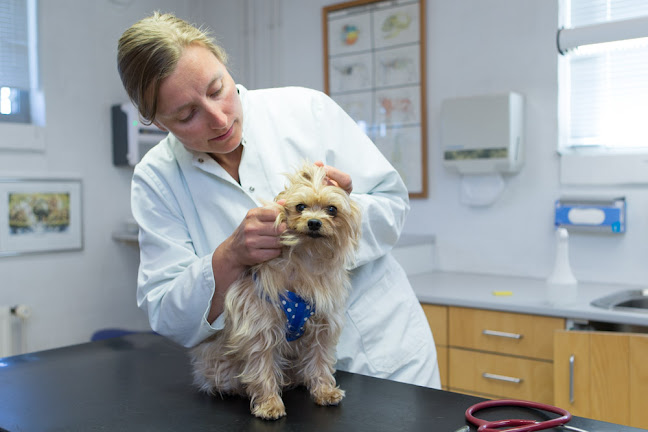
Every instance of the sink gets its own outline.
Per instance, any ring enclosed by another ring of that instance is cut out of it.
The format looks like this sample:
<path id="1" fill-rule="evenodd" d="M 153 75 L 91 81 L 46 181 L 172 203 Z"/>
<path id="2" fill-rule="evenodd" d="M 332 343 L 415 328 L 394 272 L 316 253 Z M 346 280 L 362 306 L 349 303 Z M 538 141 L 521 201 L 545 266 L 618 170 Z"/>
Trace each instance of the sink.
<path id="1" fill-rule="evenodd" d="M 595 300 L 591 302 L 592 306 L 607 309 L 619 310 L 635 312 L 641 312 L 648 313 L 648 289 L 644 289 L 642 290 L 628 290 L 620 291 L 604 297 Z"/>

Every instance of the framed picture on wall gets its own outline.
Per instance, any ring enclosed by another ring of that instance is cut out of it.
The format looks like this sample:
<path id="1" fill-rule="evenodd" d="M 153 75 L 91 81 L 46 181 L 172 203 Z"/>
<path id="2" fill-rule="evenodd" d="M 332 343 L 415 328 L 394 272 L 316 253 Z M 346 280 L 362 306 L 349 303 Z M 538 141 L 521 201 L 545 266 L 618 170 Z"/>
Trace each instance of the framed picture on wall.
<path id="1" fill-rule="evenodd" d="M 323 25 L 325 90 L 364 130 L 384 155 L 400 173 L 412 198 L 424 198 L 428 196 L 425 68 L 424 0 L 357 0 L 323 7 Z"/>
<path id="2" fill-rule="evenodd" d="M 23 254 L 73 250 L 79 250 L 83 247 L 82 224 L 82 200 L 81 181 L 77 179 L 6 178 L 0 178 L 0 256 L 10 256 Z"/>

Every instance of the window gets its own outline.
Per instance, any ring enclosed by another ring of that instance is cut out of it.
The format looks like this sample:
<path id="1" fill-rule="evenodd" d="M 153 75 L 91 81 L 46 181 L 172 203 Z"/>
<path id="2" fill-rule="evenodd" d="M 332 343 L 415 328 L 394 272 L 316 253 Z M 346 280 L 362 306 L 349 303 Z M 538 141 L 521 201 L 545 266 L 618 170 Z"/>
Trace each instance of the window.
<path id="1" fill-rule="evenodd" d="M 38 77 L 36 39 L 36 0 L 0 0 L 0 122 L 21 123 L 38 123 L 38 114 L 40 93 L 38 89 Z"/>
<path id="2" fill-rule="evenodd" d="M 561 20 L 564 27 L 559 30 L 557 38 L 559 54 L 559 150 L 561 154 L 561 177 L 574 180 L 581 168 L 595 172 L 602 184 L 648 183 L 648 175 L 638 171 L 645 171 L 645 156 L 637 155 L 648 155 L 648 2 L 644 0 L 562 0 L 561 5 Z M 589 168 L 582 164 L 584 156 L 589 156 Z M 585 184 L 598 183 L 593 178 Z M 611 161 L 615 162 L 608 169 L 607 164 Z"/>

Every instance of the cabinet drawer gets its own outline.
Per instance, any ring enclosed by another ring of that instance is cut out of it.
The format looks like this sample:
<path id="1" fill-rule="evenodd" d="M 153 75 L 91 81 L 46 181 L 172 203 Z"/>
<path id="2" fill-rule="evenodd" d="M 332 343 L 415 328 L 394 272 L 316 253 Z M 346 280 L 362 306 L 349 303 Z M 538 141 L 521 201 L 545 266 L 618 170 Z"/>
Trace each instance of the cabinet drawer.
<path id="1" fill-rule="evenodd" d="M 541 359 L 553 360 L 553 331 L 565 328 L 564 319 L 504 312 L 499 312 L 465 308 L 451 307 L 449 311 L 449 345 L 454 346 Z"/>
<path id="2" fill-rule="evenodd" d="M 421 304 L 434 337 L 435 344 L 443 346 L 447 345 L 447 332 L 448 310 L 448 306 L 443 306 L 427 304 Z"/>
<path id="3" fill-rule="evenodd" d="M 483 353 L 455 348 L 449 348 L 449 361 L 452 366 L 449 375 L 449 386 L 451 390 L 462 390 L 505 398 L 512 398 L 536 401 L 549 404 L 553 404 L 553 365 L 549 362 L 536 360 L 515 358 L 496 354 Z"/>
<path id="4" fill-rule="evenodd" d="M 449 369 L 448 360 L 448 347 L 436 345 L 437 357 L 437 361 L 439 369 L 442 389 L 447 390 L 448 388 L 448 373 Z"/>
<path id="5" fill-rule="evenodd" d="M 432 331 L 436 347 L 438 363 L 442 388 L 447 390 L 448 386 L 448 358 L 447 349 L 448 307 L 444 306 L 428 304 L 421 304 L 430 327 Z"/>

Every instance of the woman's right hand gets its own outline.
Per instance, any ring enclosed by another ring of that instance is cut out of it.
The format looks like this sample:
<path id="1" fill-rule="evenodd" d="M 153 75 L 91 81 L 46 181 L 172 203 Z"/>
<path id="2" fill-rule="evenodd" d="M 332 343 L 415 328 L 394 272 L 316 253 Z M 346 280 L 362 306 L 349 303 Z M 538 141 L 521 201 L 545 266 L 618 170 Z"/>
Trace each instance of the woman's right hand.
<path id="1" fill-rule="evenodd" d="M 277 257 L 281 254 L 280 235 L 287 229 L 284 222 L 275 228 L 275 221 L 286 201 L 280 200 L 271 206 L 250 209 L 244 219 L 231 235 L 215 250 L 212 256 L 212 266 L 215 284 L 215 290 L 207 320 L 211 323 L 223 312 L 225 295 L 230 285 L 235 282 L 248 267 L 264 262 Z"/>
<path id="2" fill-rule="evenodd" d="M 286 201 L 282 200 L 277 205 L 255 208 L 249 211 L 244 219 L 231 236 L 227 240 L 230 257 L 234 259 L 237 264 L 244 267 L 255 265 L 277 257 L 281 254 L 281 246 L 279 237 L 286 228 L 285 222 L 275 227 L 275 221 L 278 215 L 282 210 L 280 206 Z"/>

